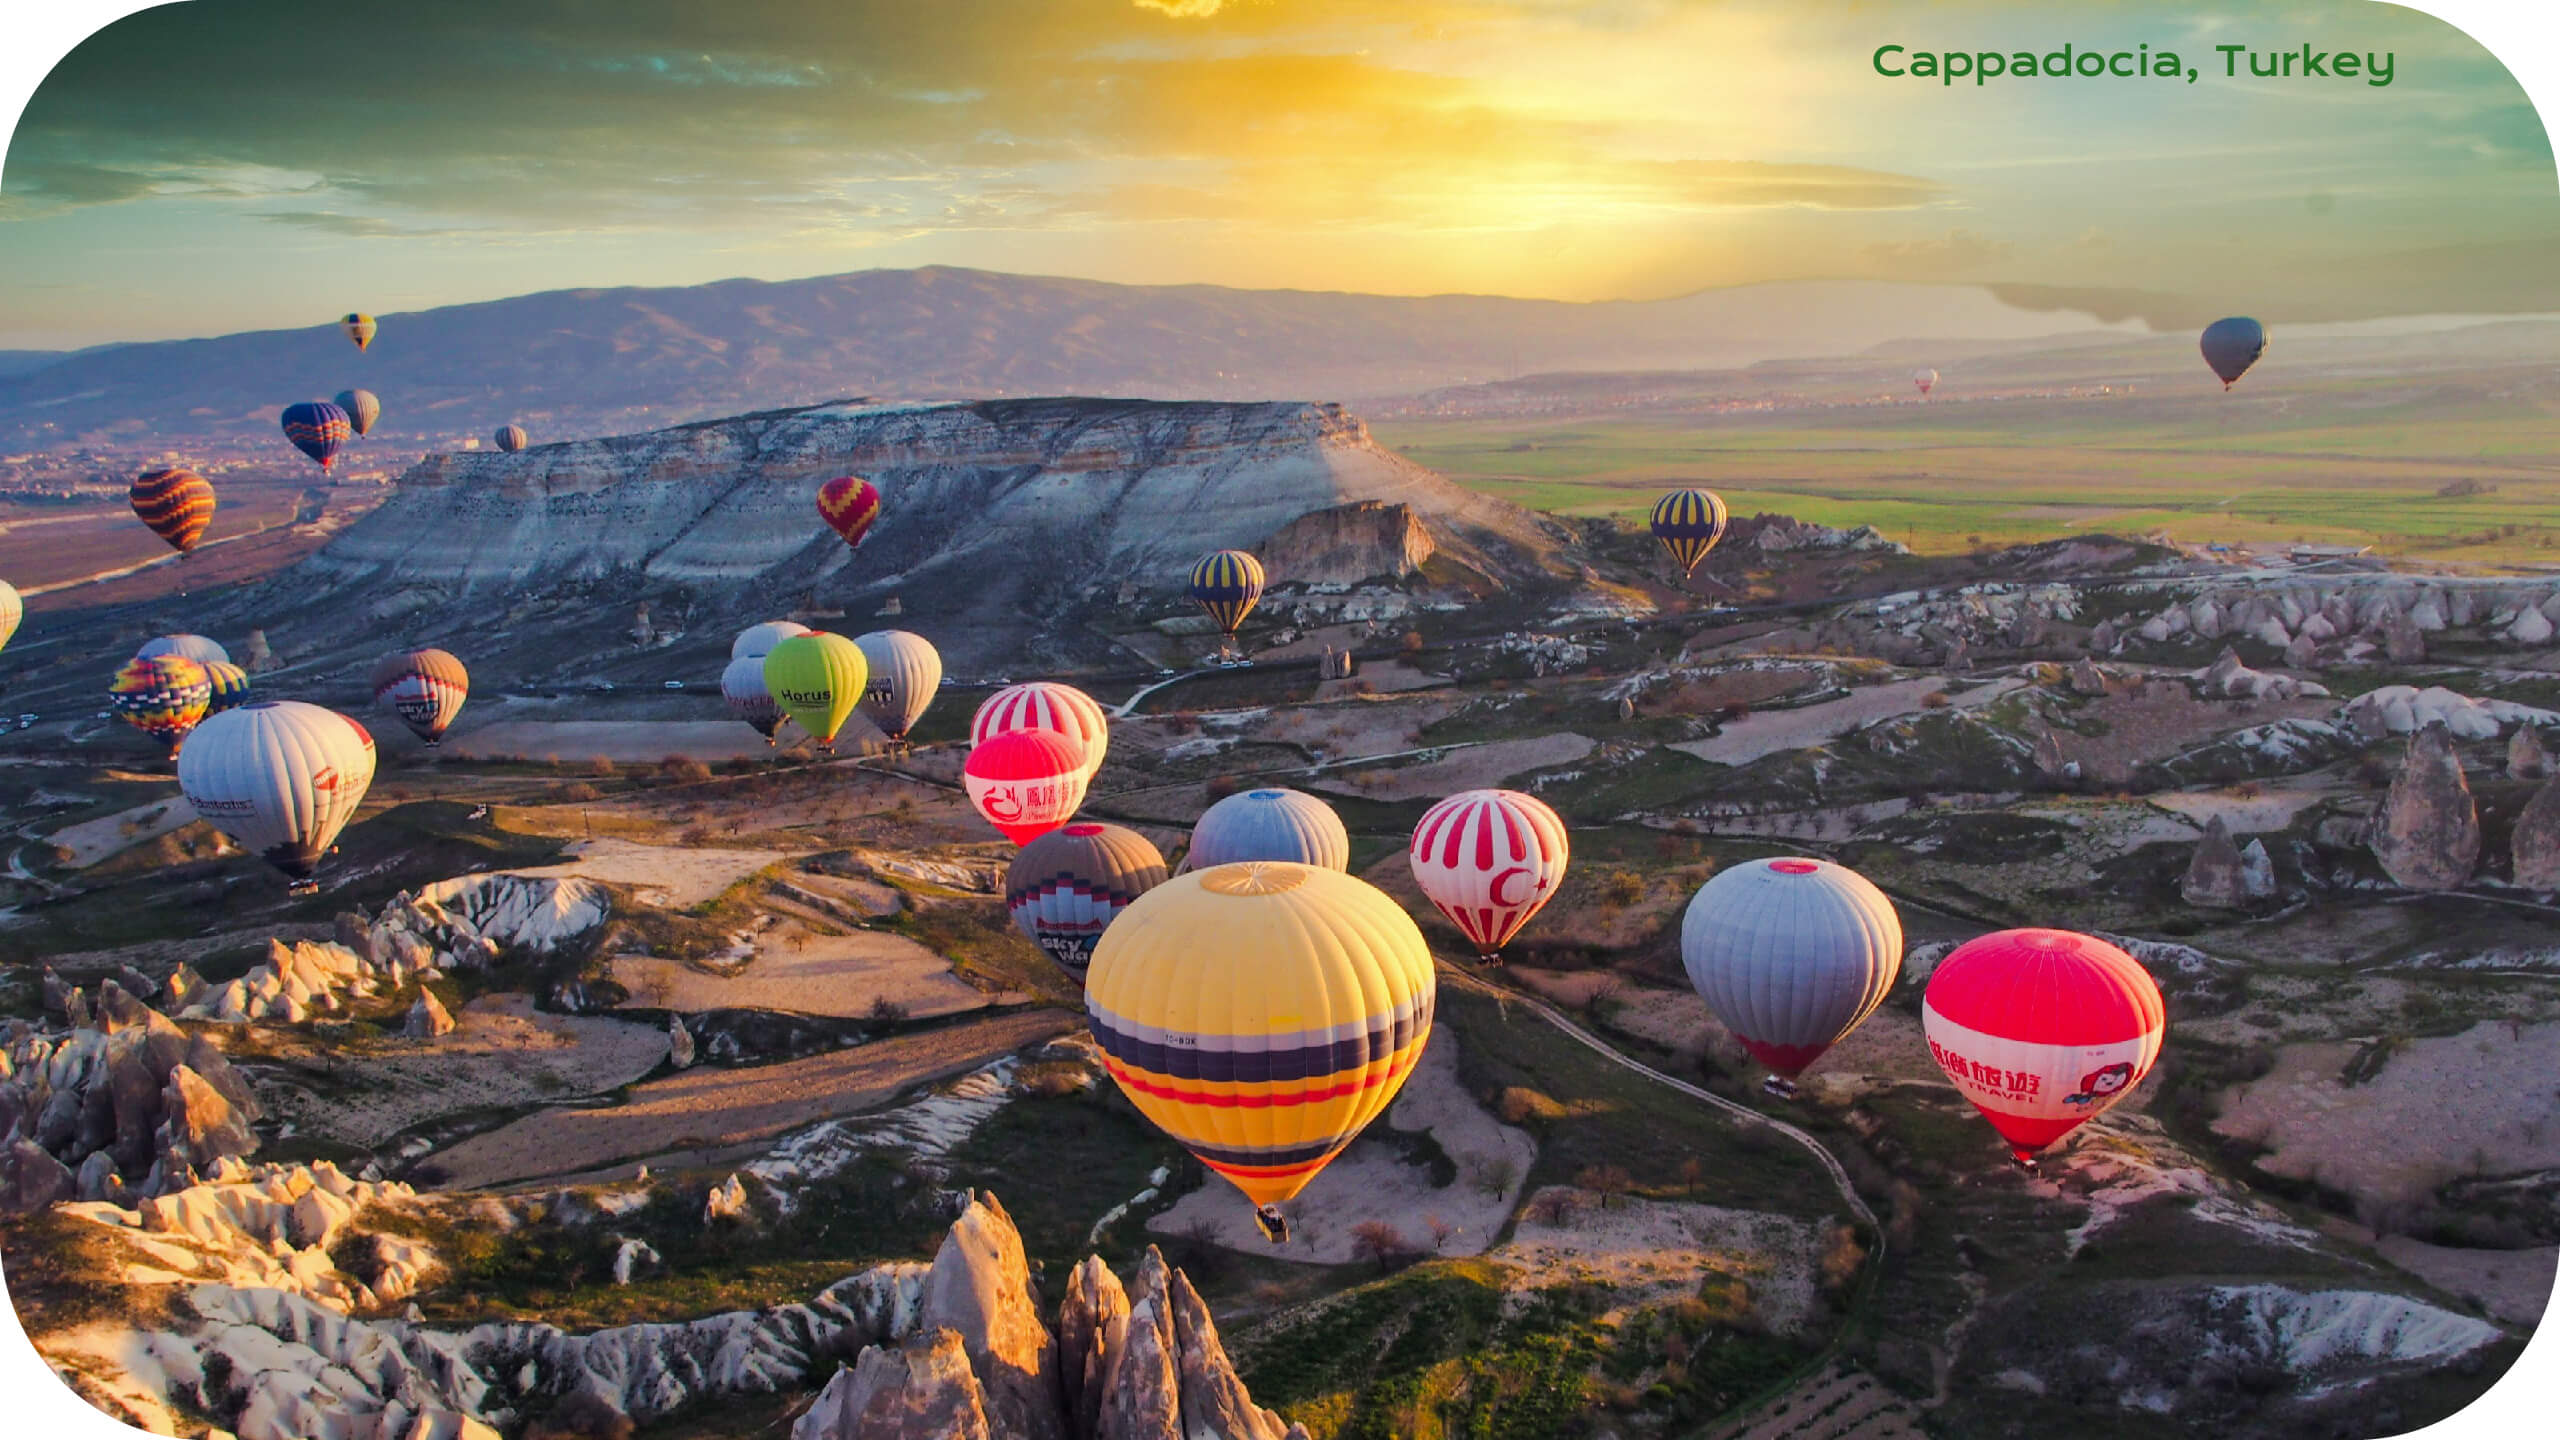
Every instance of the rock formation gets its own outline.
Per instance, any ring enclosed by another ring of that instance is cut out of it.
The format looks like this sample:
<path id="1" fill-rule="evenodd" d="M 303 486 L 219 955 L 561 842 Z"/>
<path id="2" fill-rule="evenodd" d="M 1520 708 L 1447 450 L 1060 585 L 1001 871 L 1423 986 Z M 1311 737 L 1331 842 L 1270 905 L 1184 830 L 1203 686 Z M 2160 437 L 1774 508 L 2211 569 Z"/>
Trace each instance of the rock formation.
<path id="1" fill-rule="evenodd" d="M 2103 697 L 2109 693 L 2109 678 L 2106 672 L 2084 655 L 2073 663 L 2069 672 L 2069 686 L 2074 693 L 2092 697 Z"/>
<path id="2" fill-rule="evenodd" d="M 669 1015 L 669 1065 L 678 1070 L 689 1068 L 696 1061 L 696 1047 L 692 1036 L 680 1015 Z"/>
<path id="3" fill-rule="evenodd" d="M 1374 578 L 1401 579 L 1419 571 L 1438 548 L 1430 529 L 1409 504 L 1362 500 L 1305 513 L 1288 522 L 1255 549 L 1271 575 L 1309 584 L 1355 585 Z"/>
<path id="4" fill-rule="evenodd" d="M 417 999 L 407 1013 L 403 1033 L 407 1038 L 428 1039 L 450 1034 L 455 1028 L 455 1022 L 433 992 L 422 988 Z"/>
<path id="5" fill-rule="evenodd" d="M 2560 724 L 2560 714 L 2508 701 L 2468 697 L 2441 687 L 2418 688 L 2402 685 L 2381 687 L 2365 692 L 2341 707 L 2340 718 L 2366 738 L 2377 739 L 2390 734 L 2410 734 L 2430 724 L 2443 723 L 2454 738 L 2470 740 L 2495 739 L 2508 724 L 2539 725 Z"/>
<path id="6" fill-rule="evenodd" d="M 2560 779 L 2547 781 L 2538 789 L 2519 816 L 2512 835 L 2512 882 L 2520 888 L 2545 892 L 2560 891 Z"/>
<path id="7" fill-rule="evenodd" d="M 733 1173 L 720 1185 L 712 1189 L 706 1198 L 704 1217 L 706 1226 L 724 1220 L 743 1222 L 751 1218 L 745 1189 L 739 1176 Z"/>
<path id="8" fill-rule="evenodd" d="M 94 1199 L 153 1195 L 195 1184 L 200 1173 L 257 1148 L 250 1126 L 262 1114 L 247 1084 L 208 1035 L 191 1036 L 110 980 L 103 982 L 95 1018 L 79 1007 L 80 1024 L 59 1035 L 18 1026 L 0 1052 L 0 1137 L 15 1135 L 17 1143 L 0 1150 L 0 1211 L 34 1209 L 77 1190 Z M 57 1195 L 57 1169 L 72 1181 Z"/>
<path id="9" fill-rule="evenodd" d="M 2437 721 L 2416 732 L 2409 742 L 2404 762 L 2369 833 L 2368 844 L 2391 880 L 2412 890 L 2455 889 L 2468 881 L 2480 853 L 2481 837 L 2476 808 L 2446 725 Z"/>
<path id="10" fill-rule="evenodd" d="M 2188 904 L 2203 907 L 2231 909 L 2245 908 L 2251 900 L 2243 884 L 2243 861 L 2224 818 L 2217 813 L 2210 819 L 2180 885 L 2181 894 Z"/>
<path id="11" fill-rule="evenodd" d="M 2510 778 L 2522 780 L 2547 778 L 2551 772 L 2550 762 L 2536 727 L 2530 724 L 2519 726 L 2508 747 L 2507 771 Z"/>

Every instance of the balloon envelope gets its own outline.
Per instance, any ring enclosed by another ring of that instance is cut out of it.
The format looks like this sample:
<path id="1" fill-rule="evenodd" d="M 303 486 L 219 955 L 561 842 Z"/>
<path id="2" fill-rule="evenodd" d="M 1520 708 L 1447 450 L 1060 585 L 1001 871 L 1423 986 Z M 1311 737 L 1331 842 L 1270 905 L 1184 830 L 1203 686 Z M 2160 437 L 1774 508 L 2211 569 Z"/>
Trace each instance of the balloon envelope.
<path id="1" fill-rule="evenodd" d="M 245 669 L 227 662 L 204 663 L 210 687 L 206 714 L 208 718 L 244 703 L 251 697 L 251 680 Z"/>
<path id="2" fill-rule="evenodd" d="M 863 478 L 848 475 L 834 478 L 822 485 L 817 497 L 817 506 L 825 523 L 851 547 L 858 547 L 878 517 L 882 500 L 878 489 Z"/>
<path id="3" fill-rule="evenodd" d="M 1691 574 L 1727 529 L 1728 513 L 1724 501 L 1712 492 L 1694 488 L 1671 491 L 1659 499 L 1651 514 L 1650 530 L 1687 576 Z"/>
<path id="4" fill-rule="evenodd" d="M 1777 1075 L 1794 1078 L 1865 1019 L 1883 1000 L 1898 976 L 1904 943 L 1898 913 L 1883 892 L 1852 870 L 1826 861 L 1792 857 L 1744 862 L 1727 868 L 1703 885 L 1686 908 L 1681 929 L 1681 955 L 1689 980 L 1714 1013 L 1753 1056 Z"/>
<path id="5" fill-rule="evenodd" d="M 1923 1029 L 1932 1057 L 2007 1142 L 2018 1160 L 2032 1164 L 2033 1153 L 2115 1104 L 2146 1076 L 2158 1058 L 2165 1034 L 2165 1007 L 2156 983 L 2129 954 L 2092 936 L 2050 929 L 2016 929 L 1980 936 L 1949 953 L 1931 973 L 1922 1008 Z"/>
<path id="6" fill-rule="evenodd" d="M 1939 378 L 1938 373 L 1933 369 L 1924 368 L 1915 372 L 1913 378 L 1916 388 L 1925 396 L 1929 393 Z"/>
<path id="7" fill-rule="evenodd" d="M 0 582 L 0 648 L 4 648 L 20 627 L 24 614 L 24 606 L 22 598 L 15 588 L 4 582 Z"/>
<path id="8" fill-rule="evenodd" d="M 1093 947 L 1116 918 L 1140 896 L 1167 880 L 1167 869 L 1160 851 L 1142 835 L 1121 826 L 1078 822 L 1033 839 L 1013 860 L 1007 875 L 1006 898 L 1009 913 L 1022 932 L 1062 967 L 1078 977 L 1085 975 Z"/>
<path id="9" fill-rule="evenodd" d="M 347 414 L 353 434 L 360 437 L 366 435 L 379 419 L 382 408 L 378 397 L 368 390 L 352 389 L 340 392 L 333 398 L 333 403 Z"/>
<path id="10" fill-rule="evenodd" d="M 1083 771 L 1088 780 L 1099 771 L 1108 747 L 1108 720 L 1098 703 L 1078 688 L 1055 682 L 1031 682 L 1001 689 L 984 701 L 971 720 L 972 744 L 981 744 L 1001 734 L 1028 729 L 1048 730 L 1066 737 L 1077 746 L 1084 758 Z"/>
<path id="11" fill-rule="evenodd" d="M 858 709 L 891 740 L 901 742 L 931 702 L 942 679 L 943 669 L 938 650 L 921 636 L 901 630 L 883 630 L 854 637 L 865 657 L 869 676 Z"/>
<path id="12" fill-rule="evenodd" d="M 733 641 L 731 659 L 764 658 L 782 639 L 813 633 L 809 627 L 787 620 L 760 622 L 740 632 Z"/>
<path id="13" fill-rule="evenodd" d="M 523 450 L 529 443 L 529 437 L 523 426 L 510 424 L 500 428 L 493 436 L 497 448 L 504 452 L 512 453 Z"/>
<path id="14" fill-rule="evenodd" d="M 375 771 L 375 747 L 371 736 L 356 720 L 321 707 L 294 701 L 254 701 L 211 718 L 192 738 L 179 759 L 178 778 L 185 795 L 202 819 L 295 879 L 306 879 L 360 805 Z"/>
<path id="15" fill-rule="evenodd" d="M 386 656 L 372 674 L 372 689 L 377 702 L 393 710 L 414 735 L 431 746 L 438 744 L 468 697 L 469 685 L 467 670 L 455 656 L 441 649 L 418 649 Z"/>
<path id="16" fill-rule="evenodd" d="M 1565 824 L 1552 808 L 1534 797 L 1512 790 L 1478 789 L 1450 796 L 1428 810 L 1411 835 L 1408 858 L 1421 892 L 1468 937 L 1481 957 L 1495 954 L 1552 898 L 1566 871 L 1570 852 Z"/>
<path id="17" fill-rule="evenodd" d="M 1291 789 L 1259 788 L 1233 794 L 1215 803 L 1196 820 L 1184 866 L 1193 871 L 1244 861 L 1292 862 L 1347 872 L 1350 852 L 1346 827 L 1330 806 L 1316 797 Z"/>
<path id="18" fill-rule="evenodd" d="M 208 637 L 190 633 L 181 633 L 156 637 L 144 643 L 136 652 L 137 659 L 166 655 L 179 655 L 202 664 L 229 663 L 231 658 L 224 647 Z"/>
<path id="19" fill-rule="evenodd" d="M 378 331 L 378 324 L 372 316 L 358 312 L 351 312 L 342 318 L 341 327 L 360 352 L 366 350 Z"/>
<path id="20" fill-rule="evenodd" d="M 1173 878 L 1145 893 L 1114 921 L 1095 947 L 1085 989 L 1089 1025 L 1115 1081 L 1143 1114 L 1261 1207 L 1293 1198 L 1393 1100 L 1427 1044 L 1437 992 L 1432 957 L 1417 926 L 1390 897 L 1354 877 L 1316 867 L 1262 863 L 1222 866 Z"/>
<path id="21" fill-rule="evenodd" d="M 194 548 L 208 528 L 216 507 L 215 491 L 204 478 L 186 469 L 171 468 L 146 471 L 133 482 L 129 496 L 131 507 L 148 528 L 182 554 Z"/>
<path id="22" fill-rule="evenodd" d="M 1079 753 L 1071 741 L 1055 732 L 1035 729 L 1006 732 L 972 748 L 963 767 L 964 789 L 982 817 L 1019 846 L 1065 824 L 1081 804 L 1088 788 Z"/>
<path id="23" fill-rule="evenodd" d="M 1189 576 L 1188 595 L 1209 615 L 1227 637 L 1232 639 L 1263 593 L 1266 584 L 1264 568 L 1256 557 L 1242 550 L 1221 550 L 1207 555 L 1195 564 Z"/>
<path id="24" fill-rule="evenodd" d="M 2262 324 L 2250 317 L 2229 317 L 2214 322 L 2203 331 L 2200 340 L 2200 350 L 2206 362 L 2228 389 L 2261 357 L 2269 341 Z"/>
<path id="25" fill-rule="evenodd" d="M 771 696 L 764 678 L 764 655 L 750 655 L 733 659 L 723 671 L 721 685 L 724 700 L 733 715 L 749 724 L 771 742 L 784 716 L 781 709 Z"/>
<path id="26" fill-rule="evenodd" d="M 319 464 L 325 474 L 352 433 L 351 422 L 346 412 L 333 403 L 315 401 L 286 406 L 280 417 L 284 435 L 297 449 Z"/>
<path id="27" fill-rule="evenodd" d="M 832 745 L 841 726 L 857 705 L 867 680 L 867 664 L 860 649 L 848 638 L 832 633 L 819 632 L 782 639 L 765 657 L 762 668 L 767 691 L 783 713 L 823 744 Z"/>
<path id="28" fill-rule="evenodd" d="M 109 687 L 110 706 L 117 716 L 147 734 L 176 748 L 207 712 L 211 697 L 211 680 L 202 664 L 178 654 L 132 658 L 117 672 Z"/>

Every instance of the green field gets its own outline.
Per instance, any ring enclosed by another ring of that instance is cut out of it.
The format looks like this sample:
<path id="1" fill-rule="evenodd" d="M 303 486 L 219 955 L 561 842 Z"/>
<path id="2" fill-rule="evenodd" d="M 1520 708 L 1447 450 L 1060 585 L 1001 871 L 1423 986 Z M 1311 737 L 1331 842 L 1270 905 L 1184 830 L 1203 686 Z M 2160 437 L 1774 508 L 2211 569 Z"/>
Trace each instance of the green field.
<path id="1" fill-rule="evenodd" d="M 2500 376 L 2310 382 L 2257 394 L 1994 399 L 1965 404 L 1809 408 L 1740 417 L 1659 411 L 1627 414 L 1379 422 L 1379 441 L 1471 487 L 1541 510 L 1639 521 L 1669 482 L 1714 487 L 1739 516 L 1769 510 L 1832 526 L 1868 524 L 1924 553 L 1949 553 L 2099 530 L 2138 535 L 2158 530 L 2186 542 L 2305 541 L 2370 544 L 2386 554 L 2483 564 L 2560 563 L 2560 395 Z M 2484 493 L 2445 496 L 2447 486 L 2488 486 Z"/>

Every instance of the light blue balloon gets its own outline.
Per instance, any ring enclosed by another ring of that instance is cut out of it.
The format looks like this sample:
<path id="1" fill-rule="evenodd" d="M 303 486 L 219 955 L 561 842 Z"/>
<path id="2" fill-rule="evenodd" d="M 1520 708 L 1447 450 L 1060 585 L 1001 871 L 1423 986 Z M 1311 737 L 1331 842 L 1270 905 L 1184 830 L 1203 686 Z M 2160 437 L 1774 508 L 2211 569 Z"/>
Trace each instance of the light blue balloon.
<path id="1" fill-rule="evenodd" d="M 1265 788 L 1241 792 L 1213 804 L 1195 824 L 1184 868 L 1195 871 L 1222 864 L 1250 861 L 1283 861 L 1319 866 L 1347 873 L 1350 855 L 1349 839 L 1342 821 L 1328 805 L 1311 795 L 1289 789 Z"/>

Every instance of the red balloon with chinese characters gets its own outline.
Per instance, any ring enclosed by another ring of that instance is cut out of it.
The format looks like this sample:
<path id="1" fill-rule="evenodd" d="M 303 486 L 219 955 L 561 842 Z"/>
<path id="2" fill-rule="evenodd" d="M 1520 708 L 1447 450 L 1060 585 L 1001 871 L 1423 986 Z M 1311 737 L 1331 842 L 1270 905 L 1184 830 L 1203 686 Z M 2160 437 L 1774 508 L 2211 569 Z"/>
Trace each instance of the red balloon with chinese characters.
<path id="1" fill-rule="evenodd" d="M 971 801 L 985 819 L 1015 844 L 1024 844 L 1067 823 L 1081 805 L 1088 786 L 1082 747 L 1051 730 L 1018 730 L 999 735 L 973 747 L 964 766 L 964 784 Z"/>
<path id="2" fill-rule="evenodd" d="M 2158 1058 L 2165 1034 L 2165 1008 L 2158 986 L 2131 955 L 2092 936 L 2051 929 L 2014 929 L 1981 936 L 1952 950 L 1931 973 L 1921 1013 L 1930 1053 L 1960 1092 L 1982 1112 L 2022 1164 L 2033 1166 L 2034 1153 L 2120 1101 L 2147 1075 Z"/>

